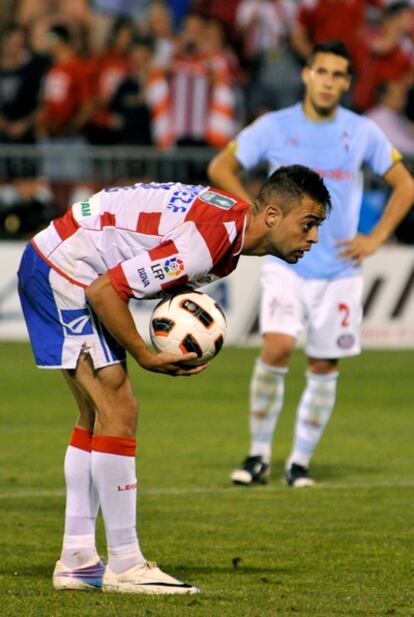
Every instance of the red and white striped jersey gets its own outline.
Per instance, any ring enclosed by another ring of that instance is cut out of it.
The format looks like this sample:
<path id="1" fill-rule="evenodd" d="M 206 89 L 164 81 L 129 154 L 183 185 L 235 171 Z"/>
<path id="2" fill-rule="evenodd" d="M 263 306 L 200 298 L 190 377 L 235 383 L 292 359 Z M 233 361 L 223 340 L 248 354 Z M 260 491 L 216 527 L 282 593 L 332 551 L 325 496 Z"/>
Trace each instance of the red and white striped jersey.
<path id="1" fill-rule="evenodd" d="M 208 187 L 175 183 L 138 183 L 134 185 L 105 189 L 95 194 L 88 200 L 76 203 L 61 217 L 51 222 L 49 226 L 34 237 L 33 243 L 37 251 L 52 268 L 75 284 L 86 287 L 100 275 L 107 272 L 115 289 L 124 300 L 131 298 L 152 298 L 161 296 L 172 287 L 182 285 L 195 288 L 227 275 L 236 267 L 243 244 L 248 204 L 220 190 Z"/>

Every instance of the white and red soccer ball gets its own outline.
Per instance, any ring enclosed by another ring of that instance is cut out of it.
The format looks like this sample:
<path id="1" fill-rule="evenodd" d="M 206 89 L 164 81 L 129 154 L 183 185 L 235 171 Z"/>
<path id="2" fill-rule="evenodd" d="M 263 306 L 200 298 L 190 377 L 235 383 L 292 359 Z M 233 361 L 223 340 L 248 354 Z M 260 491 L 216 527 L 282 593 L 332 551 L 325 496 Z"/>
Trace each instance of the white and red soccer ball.
<path id="1" fill-rule="evenodd" d="M 218 354 L 223 345 L 227 327 L 224 312 L 216 301 L 207 294 L 194 291 L 189 291 L 170 296 L 162 300 L 155 308 L 150 319 L 150 334 L 152 343 L 157 350 L 179 355 L 190 352 L 196 352 L 198 357 L 189 363 L 193 366 L 203 364 L 209 361 Z"/>

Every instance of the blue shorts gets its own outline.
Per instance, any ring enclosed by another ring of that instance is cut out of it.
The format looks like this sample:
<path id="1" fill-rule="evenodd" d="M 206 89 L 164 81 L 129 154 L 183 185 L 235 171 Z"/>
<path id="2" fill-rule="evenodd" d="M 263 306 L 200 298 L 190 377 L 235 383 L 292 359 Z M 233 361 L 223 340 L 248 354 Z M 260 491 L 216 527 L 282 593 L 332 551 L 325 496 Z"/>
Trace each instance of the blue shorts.
<path id="1" fill-rule="evenodd" d="M 95 369 L 117 363 L 124 362 L 126 358 L 125 350 L 109 333 L 93 312 L 88 304 L 83 288 L 71 283 L 51 268 L 37 253 L 32 245 L 28 244 L 23 254 L 18 273 L 18 291 L 36 362 L 40 368 L 75 369 L 81 352 L 90 354 Z"/>

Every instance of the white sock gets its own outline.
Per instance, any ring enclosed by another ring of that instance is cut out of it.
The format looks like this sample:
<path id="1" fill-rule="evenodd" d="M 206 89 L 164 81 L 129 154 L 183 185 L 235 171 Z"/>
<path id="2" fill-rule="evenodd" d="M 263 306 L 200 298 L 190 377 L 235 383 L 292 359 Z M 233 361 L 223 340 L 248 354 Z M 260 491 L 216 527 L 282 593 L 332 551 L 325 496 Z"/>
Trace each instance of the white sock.
<path id="1" fill-rule="evenodd" d="M 136 531 L 136 511 L 137 485 L 135 463 L 135 440 L 115 437 L 101 436 L 94 436 L 92 444 L 92 476 L 98 492 L 105 528 L 108 552 L 108 564 L 113 572 L 118 573 L 126 571 L 139 563 L 144 563 L 145 559 L 140 549 Z"/>
<path id="2" fill-rule="evenodd" d="M 60 559 L 68 568 L 78 568 L 93 559 L 99 560 L 95 543 L 95 527 L 97 514 L 99 507 L 96 491 L 92 483 L 91 468 L 91 449 L 92 434 L 85 430 L 75 427 L 72 434 L 70 442 L 66 452 L 64 467 L 66 486 L 65 526 L 62 549 Z"/>
<path id="3" fill-rule="evenodd" d="M 284 384 L 285 376 L 288 370 L 287 368 L 275 367 L 269 365 L 265 363 L 259 358 L 256 362 L 250 386 L 250 410 L 249 420 L 251 444 L 250 447 L 250 456 L 262 456 L 264 462 L 269 463 L 271 458 L 271 452 L 273 436 L 278 418 L 283 405 L 284 397 Z"/>
<path id="4" fill-rule="evenodd" d="M 293 462 L 308 468 L 312 456 L 316 447 L 319 442 L 333 411 L 336 399 L 336 386 L 339 373 L 335 372 L 324 375 L 317 375 L 307 371 L 307 384 L 302 396 L 298 409 L 295 430 L 295 437 L 292 452 L 288 460 L 288 466 Z"/>

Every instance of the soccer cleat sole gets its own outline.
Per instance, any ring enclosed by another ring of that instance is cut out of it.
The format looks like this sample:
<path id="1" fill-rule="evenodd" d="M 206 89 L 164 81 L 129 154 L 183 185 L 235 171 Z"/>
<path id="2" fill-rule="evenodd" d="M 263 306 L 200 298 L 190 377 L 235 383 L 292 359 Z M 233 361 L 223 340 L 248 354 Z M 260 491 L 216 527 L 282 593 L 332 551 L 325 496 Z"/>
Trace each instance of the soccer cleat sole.
<path id="1" fill-rule="evenodd" d="M 135 584 L 131 583 L 103 584 L 101 589 L 104 593 L 108 592 L 113 593 L 129 593 L 154 595 L 169 594 L 169 595 L 176 594 L 186 595 L 200 593 L 200 589 L 193 586 L 173 586 L 155 582 L 153 583 L 149 583 Z"/>
<path id="2" fill-rule="evenodd" d="M 270 473 L 266 473 L 258 478 L 253 478 L 251 474 L 247 471 L 242 469 L 237 469 L 232 472 L 230 478 L 233 483 L 234 484 L 242 486 L 247 486 L 255 484 L 260 484 L 264 485 L 268 483 L 270 477 Z"/>
<path id="3" fill-rule="evenodd" d="M 59 560 L 56 565 L 53 575 L 52 583 L 55 590 L 63 591 L 67 590 L 80 591 L 100 591 L 105 567 L 102 563 L 98 562 L 88 564 L 84 567 L 71 570 L 66 568 Z"/>
<path id="4" fill-rule="evenodd" d="M 315 486 L 315 481 L 310 478 L 297 478 L 294 482 L 290 484 L 287 481 L 286 484 L 292 488 L 307 488 Z"/>
<path id="5" fill-rule="evenodd" d="M 101 582 L 97 583 L 98 584 L 89 583 L 74 579 L 62 579 L 59 577 L 53 580 L 53 589 L 60 591 L 87 591 L 92 592 L 101 590 Z"/>

